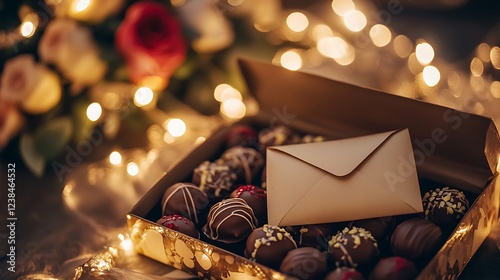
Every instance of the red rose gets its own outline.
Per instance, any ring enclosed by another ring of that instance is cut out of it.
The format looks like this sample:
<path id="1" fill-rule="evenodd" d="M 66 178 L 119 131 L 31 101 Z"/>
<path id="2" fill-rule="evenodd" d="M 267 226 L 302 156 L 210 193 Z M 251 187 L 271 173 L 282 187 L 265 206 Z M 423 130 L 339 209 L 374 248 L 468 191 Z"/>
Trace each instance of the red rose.
<path id="1" fill-rule="evenodd" d="M 184 61 L 186 54 L 186 46 L 178 23 L 165 7 L 159 4 L 151 2 L 139 2 L 129 7 L 124 20 L 116 31 L 115 41 L 118 52 L 124 55 L 131 80 L 138 85 L 145 85 L 157 89 L 163 89 L 167 84 L 169 79 L 173 73 Z"/>

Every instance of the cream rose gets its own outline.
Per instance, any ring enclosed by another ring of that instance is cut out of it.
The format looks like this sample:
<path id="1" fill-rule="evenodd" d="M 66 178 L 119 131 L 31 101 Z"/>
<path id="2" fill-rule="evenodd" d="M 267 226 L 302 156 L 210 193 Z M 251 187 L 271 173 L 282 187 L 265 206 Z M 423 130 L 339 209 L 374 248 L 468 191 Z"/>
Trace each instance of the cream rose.
<path id="1" fill-rule="evenodd" d="M 0 151 L 5 147 L 12 138 L 18 134 L 22 127 L 24 123 L 24 119 L 15 106 L 3 100 L 0 100 Z"/>
<path id="2" fill-rule="evenodd" d="M 78 87 L 88 86 L 96 83 L 102 79 L 106 72 L 107 68 L 107 64 L 99 58 L 99 50 L 88 29 L 78 24 L 73 20 L 65 18 L 56 18 L 49 23 L 42 37 L 38 46 L 38 52 L 42 61 L 53 64 L 58 68 L 65 77 L 74 83 Z"/>
<path id="3" fill-rule="evenodd" d="M 25 111 L 31 114 L 39 114 L 44 113 L 55 107 L 60 100 L 62 95 L 60 81 L 57 75 L 42 64 L 35 62 L 33 56 L 29 55 L 19 55 L 6 62 L 1 78 L 0 93 L 0 98 L 5 101 L 18 104 Z"/>

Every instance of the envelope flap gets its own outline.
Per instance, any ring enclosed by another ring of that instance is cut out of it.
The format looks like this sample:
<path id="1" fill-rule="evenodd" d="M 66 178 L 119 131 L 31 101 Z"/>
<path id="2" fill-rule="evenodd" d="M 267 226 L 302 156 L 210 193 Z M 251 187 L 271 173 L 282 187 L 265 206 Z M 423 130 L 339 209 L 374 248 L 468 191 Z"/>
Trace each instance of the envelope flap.
<path id="1" fill-rule="evenodd" d="M 269 149 L 280 151 L 294 157 L 323 170 L 337 176 L 345 176 L 349 174 L 353 171 L 364 161 L 381 145 L 392 135 L 401 130 L 392 131 L 347 139 L 305 144 L 301 144 L 269 147 Z"/>

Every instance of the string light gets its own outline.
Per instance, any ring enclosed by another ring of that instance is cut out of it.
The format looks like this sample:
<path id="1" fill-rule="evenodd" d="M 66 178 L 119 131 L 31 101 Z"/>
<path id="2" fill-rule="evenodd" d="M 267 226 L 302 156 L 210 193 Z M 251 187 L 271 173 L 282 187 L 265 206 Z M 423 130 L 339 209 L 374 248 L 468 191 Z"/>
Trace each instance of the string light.
<path id="1" fill-rule="evenodd" d="M 226 100 L 231 98 L 235 98 L 241 100 L 242 100 L 242 96 L 240 92 L 236 89 L 232 87 L 228 87 L 223 90 L 220 95 L 220 102 L 222 102 Z"/>
<path id="2" fill-rule="evenodd" d="M 110 163 L 114 165 L 119 165 L 122 161 L 122 155 L 118 152 L 117 151 L 113 151 L 110 155 L 109 158 Z"/>
<path id="3" fill-rule="evenodd" d="M 102 108 L 100 104 L 96 102 L 94 102 L 89 105 L 86 111 L 86 112 L 88 119 L 94 122 L 98 120 L 101 117 L 102 113 Z"/>
<path id="4" fill-rule="evenodd" d="M 416 46 L 416 52 L 415 50 L 417 60 L 423 65 L 426 65 L 433 61 L 434 55 L 434 50 L 430 44 L 426 43 L 421 43 Z"/>
<path id="5" fill-rule="evenodd" d="M 281 65 L 285 68 L 293 71 L 297 70 L 301 68 L 303 63 L 301 57 L 297 51 L 293 50 L 289 50 L 287 51 L 281 55 L 280 61 Z"/>
<path id="6" fill-rule="evenodd" d="M 403 35 L 399 35 L 395 37 L 393 42 L 396 55 L 400 57 L 401 58 L 405 58 L 409 56 L 412 52 L 413 46 L 413 44 L 409 38 Z"/>
<path id="7" fill-rule="evenodd" d="M 438 84 L 438 83 L 440 80 L 440 73 L 438 69 L 436 67 L 428 65 L 429 66 L 425 66 L 422 73 L 424 81 L 429 87 L 433 87 Z"/>
<path id="8" fill-rule="evenodd" d="M 246 108 L 244 103 L 240 100 L 235 98 L 230 98 L 232 99 L 228 99 L 221 103 L 221 113 L 225 116 L 232 119 L 239 119 L 245 116 L 246 112 Z"/>
<path id="9" fill-rule="evenodd" d="M 89 0 L 76 0 L 73 5 L 73 9 L 77 12 L 82 12 L 87 9 L 90 5 L 91 1 Z"/>
<path id="10" fill-rule="evenodd" d="M 340 16 L 344 16 L 347 13 L 355 9 L 355 5 L 352 0 L 333 0 L 331 6 L 333 10 L 336 14 Z"/>
<path id="11" fill-rule="evenodd" d="M 23 37 L 28 38 L 32 37 L 34 34 L 36 29 L 34 23 L 28 20 L 25 21 L 24 20 L 20 27 L 20 32 Z"/>
<path id="12" fill-rule="evenodd" d="M 376 24 L 370 29 L 369 34 L 375 46 L 379 47 L 383 47 L 389 44 L 391 40 L 392 36 L 391 31 L 384 25 L 380 24 Z"/>
<path id="13" fill-rule="evenodd" d="M 127 173 L 131 176 L 137 176 L 139 172 L 139 168 L 137 164 L 134 162 L 129 162 L 127 165 Z"/>
<path id="14" fill-rule="evenodd" d="M 492 48 L 490 52 L 490 59 L 492 64 L 494 68 L 499 69 L 500 69 L 500 47 L 496 46 Z"/>
<path id="15" fill-rule="evenodd" d="M 226 84 L 219 84 L 214 90 L 214 97 L 217 101 L 222 102 L 222 101 L 221 97 L 223 92 L 227 89 L 232 89 L 232 87 L 230 85 Z"/>
<path id="16" fill-rule="evenodd" d="M 482 61 L 478 58 L 474 57 L 476 58 L 473 58 L 470 65 L 471 74 L 477 77 L 481 76 L 483 74 L 484 68 Z"/>
<path id="17" fill-rule="evenodd" d="M 135 92 L 134 97 L 134 104 L 138 107 L 143 107 L 148 105 L 152 102 L 154 98 L 154 94 L 152 90 L 148 87 L 141 87 Z"/>
<path id="18" fill-rule="evenodd" d="M 305 30 L 308 26 L 309 25 L 309 21 L 307 17 L 302 13 L 298 12 L 293 12 L 287 17 L 286 22 L 288 27 L 293 31 L 297 32 L 301 32 Z"/>
<path id="19" fill-rule="evenodd" d="M 187 128 L 185 122 L 182 120 L 178 118 L 171 118 L 173 119 L 169 119 L 165 122 L 165 126 L 169 134 L 173 136 L 174 137 L 179 137 L 185 134 Z"/>
<path id="20" fill-rule="evenodd" d="M 344 23 L 346 27 L 350 30 L 354 32 L 358 32 L 364 29 L 367 23 L 367 21 L 366 16 L 360 11 L 356 10 L 352 10 L 347 12 L 344 14 Z"/>

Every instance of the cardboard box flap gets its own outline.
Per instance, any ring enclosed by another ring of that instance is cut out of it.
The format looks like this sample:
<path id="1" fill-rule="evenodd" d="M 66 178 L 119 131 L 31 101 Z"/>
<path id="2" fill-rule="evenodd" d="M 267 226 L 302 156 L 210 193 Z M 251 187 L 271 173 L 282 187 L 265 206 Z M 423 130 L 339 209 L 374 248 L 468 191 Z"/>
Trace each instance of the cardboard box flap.
<path id="1" fill-rule="evenodd" d="M 406 128 L 410 131 L 418 171 L 421 176 L 477 193 L 481 191 L 496 170 L 500 144 L 497 130 L 491 119 L 435 105 L 352 85 L 305 73 L 287 70 L 287 69 L 262 62 L 240 59 L 239 64 L 249 89 L 259 102 L 262 111 L 276 114 L 278 119 L 283 117 L 280 112 L 289 116 L 287 120 L 291 125 L 300 121 L 312 122 L 331 130 L 337 138 L 353 137 Z M 276 81 L 289 81 L 280 83 Z"/>

